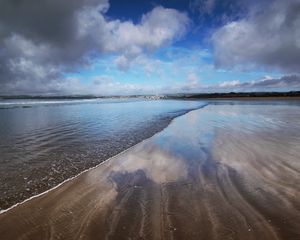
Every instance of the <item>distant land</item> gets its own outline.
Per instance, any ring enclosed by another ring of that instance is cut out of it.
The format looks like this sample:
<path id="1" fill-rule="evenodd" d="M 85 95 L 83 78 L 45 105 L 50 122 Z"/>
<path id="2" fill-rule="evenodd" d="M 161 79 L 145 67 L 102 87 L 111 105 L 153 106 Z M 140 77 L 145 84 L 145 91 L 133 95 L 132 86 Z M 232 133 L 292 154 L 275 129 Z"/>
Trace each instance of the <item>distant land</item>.
<path id="1" fill-rule="evenodd" d="M 300 96 L 300 91 L 292 91 L 288 92 L 239 92 L 219 93 L 201 93 L 181 94 L 167 95 L 166 94 L 167 98 L 190 99 L 219 99 L 244 98 L 293 98 L 297 97 L 298 99 Z"/>
<path id="2" fill-rule="evenodd" d="M 43 100 L 52 99 L 57 99 L 61 100 L 68 99 L 72 100 L 73 99 L 91 99 L 122 98 L 134 98 L 157 99 L 223 99 L 246 98 L 300 98 L 300 91 L 291 91 L 289 92 L 239 92 L 217 93 L 183 93 L 171 94 L 149 95 L 129 95 L 125 96 L 121 95 L 106 96 L 86 95 L 58 95 L 54 96 L 54 95 L 49 96 L 37 95 L 10 95 L 0 96 L 0 99 L 4 100 L 15 99 L 39 99 Z"/>

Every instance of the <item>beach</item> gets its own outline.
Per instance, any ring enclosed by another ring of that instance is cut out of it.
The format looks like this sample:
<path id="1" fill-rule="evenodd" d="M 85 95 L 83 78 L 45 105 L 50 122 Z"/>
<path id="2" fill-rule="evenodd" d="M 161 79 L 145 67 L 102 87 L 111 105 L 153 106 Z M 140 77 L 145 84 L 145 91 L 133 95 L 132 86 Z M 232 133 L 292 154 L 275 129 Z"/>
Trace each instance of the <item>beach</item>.
<path id="1" fill-rule="evenodd" d="M 172 100 L 162 101 L 151 101 L 136 98 L 122 99 L 109 99 L 79 100 L 24 100 L 20 99 L 14 100 L 0 100 L 0 203 L 0 211 L 8 208 L 17 203 L 48 190 L 68 179 L 75 176 L 85 170 L 95 166 L 107 159 L 127 149 L 162 130 L 167 126 L 173 118 L 181 115 L 191 110 L 205 105 L 204 101 L 176 101 Z"/>
<path id="2" fill-rule="evenodd" d="M 110 159 L 51 190 L 14 207 L 0 214 L 0 235 L 2 239 L 265 239 L 300 239 L 300 127 L 299 123 L 300 117 L 299 105 L 279 104 L 268 105 L 246 104 L 209 104 L 209 105 L 176 118 L 162 131 Z"/>

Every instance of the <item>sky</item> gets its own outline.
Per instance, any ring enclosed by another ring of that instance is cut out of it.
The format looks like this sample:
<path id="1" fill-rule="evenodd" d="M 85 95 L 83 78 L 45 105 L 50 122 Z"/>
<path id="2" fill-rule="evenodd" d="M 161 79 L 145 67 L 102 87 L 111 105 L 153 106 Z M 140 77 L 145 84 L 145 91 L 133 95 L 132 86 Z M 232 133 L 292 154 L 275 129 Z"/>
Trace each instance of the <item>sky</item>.
<path id="1" fill-rule="evenodd" d="M 155 94 L 246 91 L 293 91 L 300 90 L 300 0 L 144 0 L 12 0 L 0 0 L 0 95 L 24 95 L 114 95 Z"/>

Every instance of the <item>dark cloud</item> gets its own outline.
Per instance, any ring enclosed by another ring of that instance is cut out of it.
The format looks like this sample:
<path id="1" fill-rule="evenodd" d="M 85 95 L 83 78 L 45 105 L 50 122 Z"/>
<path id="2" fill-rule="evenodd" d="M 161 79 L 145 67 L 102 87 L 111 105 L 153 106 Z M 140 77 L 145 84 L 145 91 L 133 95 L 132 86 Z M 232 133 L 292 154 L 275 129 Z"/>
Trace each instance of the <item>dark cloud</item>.
<path id="1" fill-rule="evenodd" d="M 8 93 L 13 90 L 16 91 L 35 92 L 39 87 L 42 91 L 46 91 L 45 87 L 49 82 L 59 80 L 62 76 L 64 70 L 73 68 L 87 61 L 83 58 L 90 48 L 89 42 L 82 38 L 78 38 L 78 26 L 77 15 L 87 7 L 92 7 L 104 11 L 108 6 L 107 0 L 77 0 L 73 1 L 43 0 L 38 1 L 30 0 L 2 0 L 0 3 L 0 88 L 2 93 Z"/>
<path id="2" fill-rule="evenodd" d="M 1 37 L 16 32 L 25 37 L 26 38 L 33 39 L 37 42 L 41 41 L 53 44 L 66 46 L 74 37 L 76 33 L 76 28 L 75 13 L 84 7 L 95 7 L 99 5 L 99 3 L 104 4 L 108 4 L 107 0 L 102 1 L 92 0 L 67 0 L 63 1 L 55 0 L 41 0 L 37 1 L 33 0 L 1 0 L 0 17 L 0 21 L 2 26 Z"/>
<path id="3" fill-rule="evenodd" d="M 226 68 L 239 67 L 247 69 L 255 68 L 274 69 L 280 70 L 289 73 L 293 72 L 297 74 L 300 70 L 300 0 L 275 0 L 272 4 L 268 5 L 263 8 L 257 9 L 258 8 L 251 9 L 247 18 L 229 23 L 217 30 L 213 36 L 213 40 L 215 52 L 215 61 L 217 66 Z"/>
<path id="4" fill-rule="evenodd" d="M 87 8 L 93 8 L 102 13 L 106 11 L 109 5 L 107 0 L 76 0 L 72 1 L 48 0 L 41 0 L 37 1 L 31 0 L 2 0 L 0 4 L 0 47 L 2 50 L 2 67 L 4 57 L 6 60 L 22 57 L 27 59 L 38 58 L 38 61 L 50 63 L 73 64 L 82 61 L 82 56 L 89 50 L 91 46 L 95 47 L 95 42 L 91 41 L 91 36 L 79 36 L 78 32 L 79 30 L 78 16 L 80 12 Z M 22 46 L 31 48 L 32 51 L 44 51 L 46 54 L 37 53 L 37 56 L 24 56 L 21 51 L 29 51 L 31 49 L 21 49 Z M 10 68 L 5 63 L 3 68 Z"/>
<path id="5" fill-rule="evenodd" d="M 148 13 L 143 15 L 140 22 L 136 24 L 130 21 L 121 21 L 117 19 L 111 19 L 106 16 L 109 5 L 108 0 L 20 0 L 1 0 L 0 5 L 0 92 L 5 94 L 26 93 L 33 94 L 60 91 L 66 87 L 62 83 L 65 73 L 76 71 L 90 64 L 95 56 L 99 57 L 107 53 L 117 53 L 123 61 L 117 61 L 121 69 L 124 64 L 130 66 L 130 61 L 146 51 L 153 51 L 182 37 L 186 32 L 190 21 L 187 15 L 176 10 L 156 7 Z"/>

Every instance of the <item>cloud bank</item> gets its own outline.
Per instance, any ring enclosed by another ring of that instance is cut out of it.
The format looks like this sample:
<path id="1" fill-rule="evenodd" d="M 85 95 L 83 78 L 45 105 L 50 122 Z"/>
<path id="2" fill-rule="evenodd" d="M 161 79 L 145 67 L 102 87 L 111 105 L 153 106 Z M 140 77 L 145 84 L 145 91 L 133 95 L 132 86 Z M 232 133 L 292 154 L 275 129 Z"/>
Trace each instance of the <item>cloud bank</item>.
<path id="1" fill-rule="evenodd" d="M 298 75 L 288 75 L 280 78 L 274 78 L 267 76 L 261 79 L 247 82 L 241 82 L 237 80 L 230 81 L 224 82 L 216 86 L 216 89 L 220 89 L 234 91 L 285 91 L 300 90 L 300 76 Z"/>
<path id="2" fill-rule="evenodd" d="M 108 0 L 88 0 L 66 1 L 56 0 L 20 1 L 2 0 L 0 10 L 0 84 L 1 94 L 9 93 L 16 94 L 22 93 L 37 94 L 47 93 L 52 94 L 60 92 L 65 84 L 64 73 L 73 72 L 90 64 L 94 58 L 113 53 L 119 56 L 115 62 L 122 71 L 129 68 L 132 60 L 141 54 L 154 51 L 179 39 L 185 35 L 189 26 L 190 20 L 186 14 L 173 9 L 164 8 L 159 6 L 142 16 L 140 22 L 136 24 L 130 21 L 123 21 L 116 19 L 111 19 L 105 15 L 110 6 Z"/>
<path id="3" fill-rule="evenodd" d="M 108 76 L 93 77 L 91 83 L 87 85 L 80 82 L 80 79 L 74 78 L 68 78 L 60 85 L 56 87 L 66 92 L 78 94 L 112 95 L 117 95 L 156 94 L 192 93 L 203 92 L 205 93 L 210 92 L 230 92 L 234 91 L 239 92 L 250 92 L 257 91 L 261 92 L 266 91 L 300 91 L 300 75 L 289 75 L 278 78 L 274 78 L 267 76 L 261 79 L 246 82 L 242 82 L 238 80 L 225 81 L 217 84 L 202 84 L 198 76 L 191 72 L 188 74 L 185 82 L 171 85 L 161 85 L 159 86 L 150 84 L 141 84 L 137 83 L 133 84 L 124 83 L 112 79 Z"/>
<path id="4" fill-rule="evenodd" d="M 240 92 L 251 92 L 256 91 L 260 92 L 269 91 L 300 91 L 300 75 L 288 75 L 278 78 L 273 78 L 269 76 L 266 76 L 261 79 L 246 82 L 242 82 L 238 80 L 231 80 L 222 82 L 218 84 L 213 84 L 205 85 L 198 81 L 190 83 L 189 75 L 185 84 L 174 86 L 170 90 L 169 88 L 169 93 L 179 93 L 177 92 L 185 93 L 208 92 L 233 92 L 231 91 Z"/>
<path id="5" fill-rule="evenodd" d="M 74 94 L 95 94 L 99 95 L 118 94 L 154 94 L 179 92 L 249 90 L 299 90 L 300 56 L 300 0 L 255 0 L 250 2 L 245 0 L 190 0 L 186 7 L 189 14 L 175 9 L 158 6 L 140 16 L 139 21 L 123 20 L 109 17 L 110 0 L 77 0 L 71 1 L 51 0 L 27 1 L 2 0 L 0 4 L 0 94 L 47 94 L 51 95 Z M 214 52 L 197 38 L 207 38 L 203 35 L 212 33 L 212 44 Z M 280 78 L 264 78 L 259 80 L 246 82 L 243 79 L 249 79 L 249 71 L 255 79 L 265 75 L 284 75 Z M 228 81 L 219 83 L 222 79 L 242 79 L 240 80 Z M 195 26 L 196 21 L 200 26 Z"/>
<path id="6" fill-rule="evenodd" d="M 222 27 L 215 32 L 212 38 L 214 46 L 215 56 L 215 62 L 217 67 L 228 68 L 263 69 L 279 70 L 288 73 L 300 73 L 300 0 L 275 0 L 273 3 L 261 9 L 252 9 L 248 17 L 240 20 L 231 22 Z"/>

